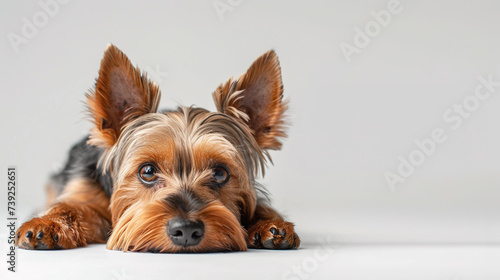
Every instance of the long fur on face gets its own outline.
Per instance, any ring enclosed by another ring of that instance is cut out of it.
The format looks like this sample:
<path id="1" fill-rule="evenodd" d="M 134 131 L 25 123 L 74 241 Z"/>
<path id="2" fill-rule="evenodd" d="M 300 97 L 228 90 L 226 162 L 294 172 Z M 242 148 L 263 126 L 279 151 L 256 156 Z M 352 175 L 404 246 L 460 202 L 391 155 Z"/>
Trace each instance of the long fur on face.
<path id="1" fill-rule="evenodd" d="M 247 127 L 223 114 L 209 112 L 203 109 L 182 107 L 177 112 L 147 114 L 126 125 L 116 144 L 103 155 L 101 163 L 104 169 L 110 171 L 115 179 L 113 194 L 110 207 L 113 221 L 113 231 L 108 243 L 108 248 L 127 250 L 154 250 L 174 252 L 183 251 L 244 250 L 246 234 L 241 225 L 241 215 L 245 215 L 244 219 L 249 220 L 256 207 L 255 178 L 265 159 L 261 150 Z M 205 224 L 205 237 L 199 245 L 185 248 L 174 245 L 169 239 L 166 233 L 166 224 L 169 219 L 182 214 L 194 220 L 202 220 Z M 183 212 L 168 203 L 168 198 L 184 192 L 192 193 L 208 204 L 204 207 Z M 211 169 L 215 164 L 224 164 L 230 171 L 232 177 L 226 185 L 216 190 L 209 188 Z M 138 170 L 143 163 L 153 163 L 159 170 L 160 182 L 153 187 L 148 187 L 141 183 L 137 176 Z M 227 233 L 221 236 L 220 232 Z"/>
<path id="2" fill-rule="evenodd" d="M 181 107 L 176 111 L 157 113 L 160 94 L 158 87 L 147 79 L 145 74 L 131 64 L 127 57 L 113 45 L 105 51 L 95 89 L 87 95 L 89 111 L 95 125 L 91 132 L 89 143 L 102 149 L 98 167 L 109 178 L 106 190 L 110 195 L 110 210 L 113 229 L 107 248 L 126 250 L 149 250 L 167 252 L 190 251 L 245 250 L 246 229 L 242 226 L 253 220 L 259 202 L 255 178 L 264 172 L 266 160 L 270 160 L 268 150 L 281 148 L 281 138 L 285 138 L 284 113 L 287 104 L 282 102 L 283 92 L 279 62 L 275 51 L 269 51 L 257 59 L 244 74 L 219 86 L 213 94 L 217 112 L 210 112 L 204 109 L 189 107 Z M 198 245 L 187 247 L 174 245 L 167 234 L 166 223 L 177 216 L 205 223 L 205 237 Z M 155 166 L 158 179 L 153 185 L 145 183 L 138 178 L 139 170 L 145 163 Z M 214 187 L 212 183 L 216 166 L 224 166 L 230 173 L 230 180 L 222 186 Z"/>
<path id="3" fill-rule="evenodd" d="M 177 252 L 243 251 L 248 248 L 291 249 L 299 247 L 300 240 L 293 228 L 293 224 L 288 222 L 262 198 L 266 195 L 255 180 L 258 175 L 264 175 L 265 162 L 271 159 L 268 151 L 280 149 L 282 138 L 286 137 L 284 115 L 287 106 L 283 99 L 281 72 L 277 55 L 271 50 L 259 57 L 244 74 L 219 86 L 213 94 L 217 113 L 194 107 L 180 107 L 175 111 L 157 112 L 160 96 L 159 88 L 116 47 L 110 44 L 104 54 L 95 87 L 87 95 L 88 112 L 94 125 L 90 134 L 71 148 L 68 160 L 62 171 L 53 176 L 50 184 L 52 204 L 42 216 L 25 223 L 18 229 L 15 244 L 26 249 L 65 249 L 85 246 L 89 243 L 107 243 L 107 248 L 126 251 Z"/>

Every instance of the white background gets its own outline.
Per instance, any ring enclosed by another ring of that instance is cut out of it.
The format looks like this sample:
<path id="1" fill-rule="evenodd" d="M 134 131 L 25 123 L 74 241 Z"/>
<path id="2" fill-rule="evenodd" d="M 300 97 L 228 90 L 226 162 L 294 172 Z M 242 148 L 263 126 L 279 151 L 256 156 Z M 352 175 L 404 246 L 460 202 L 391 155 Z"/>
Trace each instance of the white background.
<path id="1" fill-rule="evenodd" d="M 11 165 L 18 167 L 18 216 L 22 222 L 44 206 L 44 185 L 50 173 L 61 168 L 70 145 L 85 135 L 90 127 L 84 108 L 84 93 L 93 85 L 106 44 L 113 43 L 160 85 L 162 92 L 161 108 L 192 104 L 214 110 L 211 94 L 220 83 L 243 72 L 263 52 L 274 48 L 280 57 L 286 98 L 290 101 L 290 130 L 282 151 L 272 153 L 274 163 L 262 181 L 271 192 L 274 205 L 292 221 L 305 242 L 305 250 L 315 248 L 320 237 L 338 245 L 351 243 L 402 244 L 447 244 L 451 246 L 483 246 L 496 249 L 500 241 L 500 86 L 496 86 L 489 97 L 481 101 L 457 129 L 442 117 L 449 109 L 474 95 L 480 76 L 500 82 L 500 1 L 400 1 L 398 14 L 392 14 L 390 21 L 370 38 L 369 43 L 347 58 L 339 47 L 343 43 L 355 46 L 355 28 L 363 29 L 374 22 L 373 13 L 387 8 L 389 1 L 212 1 L 72 1 L 63 5 L 23 43 L 17 46 L 8 39 L 14 33 L 23 37 L 22 27 L 45 11 L 37 1 L 5 1 L 0 4 L 0 75 L 2 83 L 0 110 L 1 128 L 0 165 L 4 170 Z M 414 141 L 430 137 L 434 129 L 442 129 L 446 136 L 404 182 L 391 189 L 383 175 L 389 171 L 397 174 L 401 156 L 406 159 L 418 148 Z M 460 264 L 458 270 L 449 275 L 428 274 L 426 279 L 469 279 L 460 275 Z M 229 4 L 232 9 L 219 14 L 213 4 Z M 5 246 L 5 227 L 0 227 L 3 251 Z M 0 217 L 5 222 L 6 211 L 1 206 Z M 386 266 L 398 265 L 389 259 Z M 426 259 L 425 249 L 421 256 Z"/>

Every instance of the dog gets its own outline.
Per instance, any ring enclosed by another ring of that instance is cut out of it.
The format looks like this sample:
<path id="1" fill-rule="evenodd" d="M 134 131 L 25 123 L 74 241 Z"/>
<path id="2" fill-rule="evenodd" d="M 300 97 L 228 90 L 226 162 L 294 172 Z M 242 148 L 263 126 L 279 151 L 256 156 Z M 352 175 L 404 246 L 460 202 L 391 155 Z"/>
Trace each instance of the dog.
<path id="1" fill-rule="evenodd" d="M 52 176 L 47 188 L 49 205 L 46 211 L 23 224 L 16 233 L 16 246 L 25 249 L 67 249 L 85 246 L 92 243 L 106 243 L 106 248 L 114 250 L 162 253 L 236 251 L 244 251 L 248 248 L 267 249 L 294 249 L 299 247 L 300 241 L 293 224 L 287 221 L 271 207 L 265 190 L 255 180 L 264 173 L 266 162 L 271 161 L 269 150 L 281 149 L 287 126 L 285 116 L 287 104 L 283 99 L 283 89 L 280 64 L 276 54 L 272 49 L 259 57 L 244 74 L 219 85 L 212 95 L 218 112 L 211 112 L 203 108 L 181 106 L 172 111 L 157 111 L 161 95 L 158 85 L 148 79 L 147 75 L 132 65 L 127 56 L 114 45 L 109 45 L 104 53 L 95 87 L 86 94 L 88 112 L 93 123 L 90 134 L 71 148 L 68 161 L 62 171 Z"/>

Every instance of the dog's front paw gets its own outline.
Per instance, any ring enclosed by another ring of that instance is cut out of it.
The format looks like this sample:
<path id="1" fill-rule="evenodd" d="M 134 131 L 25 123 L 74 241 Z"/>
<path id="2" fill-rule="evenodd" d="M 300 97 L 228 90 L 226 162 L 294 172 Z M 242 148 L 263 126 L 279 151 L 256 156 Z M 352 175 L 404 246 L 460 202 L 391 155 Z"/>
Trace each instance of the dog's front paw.
<path id="1" fill-rule="evenodd" d="M 75 248 L 80 246 L 81 240 L 80 233 L 76 230 L 63 223 L 42 217 L 43 218 L 35 218 L 23 224 L 18 230 L 16 234 L 16 245 L 24 249 L 38 250 L 51 249 L 66 249 Z"/>
<path id="2" fill-rule="evenodd" d="M 248 244 L 250 248 L 279 249 L 295 249 L 299 247 L 300 243 L 299 236 L 295 233 L 293 224 L 282 220 L 266 220 L 258 222 L 248 229 Z"/>

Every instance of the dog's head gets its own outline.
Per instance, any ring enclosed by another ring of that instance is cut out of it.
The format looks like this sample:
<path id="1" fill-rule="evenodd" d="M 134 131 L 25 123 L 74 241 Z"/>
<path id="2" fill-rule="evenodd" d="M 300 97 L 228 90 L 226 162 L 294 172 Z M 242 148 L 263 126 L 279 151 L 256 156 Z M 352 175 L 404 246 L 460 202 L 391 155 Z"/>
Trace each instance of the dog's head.
<path id="1" fill-rule="evenodd" d="M 191 107 L 180 107 L 175 111 L 157 112 L 160 96 L 159 87 L 153 83 L 137 68 L 132 66 L 128 58 L 116 46 L 110 45 L 104 54 L 95 88 L 87 97 L 89 111 L 94 123 L 89 144 L 106 149 L 99 165 L 112 176 L 113 186 L 110 209 L 112 216 L 113 230 L 107 244 L 107 248 L 128 251 L 181 252 L 200 252 L 234 250 L 247 250 L 246 233 L 243 225 L 252 220 L 257 202 L 255 178 L 263 170 L 269 149 L 281 149 L 281 139 L 285 137 L 283 116 L 286 106 L 282 101 L 283 90 L 279 60 L 272 50 L 258 58 L 243 75 L 220 85 L 213 94 L 217 112 Z"/>

